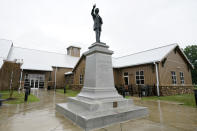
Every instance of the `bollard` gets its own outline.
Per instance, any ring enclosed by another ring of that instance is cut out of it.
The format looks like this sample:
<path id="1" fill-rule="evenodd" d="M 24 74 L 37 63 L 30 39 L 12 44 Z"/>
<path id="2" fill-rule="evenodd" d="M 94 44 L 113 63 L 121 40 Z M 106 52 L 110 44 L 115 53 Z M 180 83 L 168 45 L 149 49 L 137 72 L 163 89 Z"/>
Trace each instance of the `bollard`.
<path id="1" fill-rule="evenodd" d="M 125 90 L 123 86 L 122 90 L 122 94 L 125 99 Z"/>
<path id="2" fill-rule="evenodd" d="M 64 87 L 64 95 L 66 92 L 66 87 Z"/>
<path id="3" fill-rule="evenodd" d="M 0 106 L 2 106 L 1 95 L 0 93 Z"/>
<path id="4" fill-rule="evenodd" d="M 196 105 L 197 107 L 197 89 L 194 89 L 194 93 Z"/>
<path id="5" fill-rule="evenodd" d="M 25 92 L 25 96 L 24 101 L 27 102 L 29 93 L 28 89 L 26 87 Z"/>

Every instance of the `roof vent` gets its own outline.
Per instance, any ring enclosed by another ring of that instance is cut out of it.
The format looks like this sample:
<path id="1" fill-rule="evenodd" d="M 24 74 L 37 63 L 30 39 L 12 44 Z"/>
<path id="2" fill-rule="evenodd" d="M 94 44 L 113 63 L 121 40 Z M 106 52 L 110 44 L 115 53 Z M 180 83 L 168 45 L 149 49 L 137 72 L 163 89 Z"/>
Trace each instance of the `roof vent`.
<path id="1" fill-rule="evenodd" d="M 81 48 L 76 46 L 69 46 L 67 49 L 67 55 L 73 56 L 76 57 L 80 57 L 80 52 Z"/>

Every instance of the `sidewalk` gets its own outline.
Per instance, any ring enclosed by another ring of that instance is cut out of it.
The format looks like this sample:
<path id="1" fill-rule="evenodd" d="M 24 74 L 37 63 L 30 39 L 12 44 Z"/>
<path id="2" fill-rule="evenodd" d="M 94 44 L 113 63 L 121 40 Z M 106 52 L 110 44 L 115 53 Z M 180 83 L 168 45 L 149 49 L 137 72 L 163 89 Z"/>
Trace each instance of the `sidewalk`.
<path id="1" fill-rule="evenodd" d="M 0 131 L 59 131 L 83 131 L 79 127 L 75 125 L 71 122 L 55 111 L 55 104 L 58 103 L 66 102 L 66 97 L 62 94 L 58 93 L 54 93 L 54 91 L 48 91 L 40 89 L 34 92 L 40 99 L 40 101 L 35 103 L 15 105 L 8 105 L 4 104 L 0 109 Z M 150 115 L 148 117 L 135 120 L 128 121 L 120 124 L 115 124 L 105 128 L 96 130 L 97 131 L 139 131 L 156 131 L 160 130 L 165 131 L 173 130 L 177 131 L 186 130 L 197 130 L 197 109 L 195 108 L 188 107 L 175 104 L 162 102 L 158 101 L 142 101 L 134 96 L 134 103 L 137 105 L 145 106 L 149 108 Z"/>

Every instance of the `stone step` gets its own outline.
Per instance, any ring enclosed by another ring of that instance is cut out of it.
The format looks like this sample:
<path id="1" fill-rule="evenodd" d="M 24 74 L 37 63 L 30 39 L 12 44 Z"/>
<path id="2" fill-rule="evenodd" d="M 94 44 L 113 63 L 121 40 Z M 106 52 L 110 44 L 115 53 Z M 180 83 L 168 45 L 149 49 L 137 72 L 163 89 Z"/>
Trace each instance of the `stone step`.
<path id="1" fill-rule="evenodd" d="M 73 108 L 71 109 L 67 103 L 62 103 L 64 104 L 58 104 L 56 105 L 56 109 L 58 112 L 78 125 L 83 129 L 87 131 L 90 130 L 98 128 L 101 128 L 112 124 L 130 120 L 132 119 L 144 117 L 148 115 L 148 111 L 146 107 L 133 106 L 122 108 L 114 108 L 110 110 L 97 111 L 89 112 L 88 110 L 80 109 L 73 110 Z"/>

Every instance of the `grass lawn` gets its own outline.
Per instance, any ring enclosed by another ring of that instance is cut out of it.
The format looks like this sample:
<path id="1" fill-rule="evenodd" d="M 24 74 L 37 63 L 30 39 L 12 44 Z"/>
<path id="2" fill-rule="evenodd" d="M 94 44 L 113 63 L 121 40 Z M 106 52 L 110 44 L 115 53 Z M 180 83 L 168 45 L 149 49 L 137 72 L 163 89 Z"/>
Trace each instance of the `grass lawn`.
<path id="1" fill-rule="evenodd" d="M 142 100 L 156 100 L 171 101 L 176 102 L 183 103 L 183 105 L 189 106 L 196 107 L 195 101 L 194 94 L 184 94 L 182 95 L 167 96 L 163 96 L 157 97 L 158 96 L 146 97 L 142 97 Z"/>
<path id="2" fill-rule="evenodd" d="M 131 98 L 131 96 L 126 95 L 125 98 L 127 99 Z"/>
<path id="3" fill-rule="evenodd" d="M 66 96 L 70 97 L 74 97 L 81 91 L 74 91 L 70 89 L 67 89 L 66 92 Z M 64 95 L 64 89 L 57 89 L 56 92 L 63 93 Z"/>
<path id="4" fill-rule="evenodd" d="M 19 104 L 24 103 L 24 98 L 25 94 L 21 92 L 22 93 L 18 93 L 18 91 L 14 91 L 12 97 L 14 99 L 6 101 L 5 101 L 2 103 L 11 104 Z M 40 99 L 35 96 L 31 94 L 28 96 L 28 100 L 27 103 L 34 102 L 40 101 L 38 100 Z M 1 99 L 8 99 L 9 97 L 9 91 L 0 91 L 1 96 L 2 94 Z"/>

